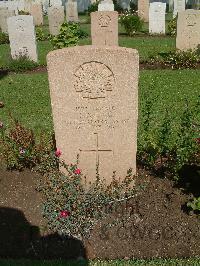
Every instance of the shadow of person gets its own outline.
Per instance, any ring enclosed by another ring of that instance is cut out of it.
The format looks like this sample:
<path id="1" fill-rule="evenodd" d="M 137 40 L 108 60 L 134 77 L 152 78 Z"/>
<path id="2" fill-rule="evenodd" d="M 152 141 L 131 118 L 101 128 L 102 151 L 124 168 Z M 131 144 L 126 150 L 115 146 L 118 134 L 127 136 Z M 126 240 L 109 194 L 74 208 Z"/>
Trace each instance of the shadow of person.
<path id="1" fill-rule="evenodd" d="M 83 259 L 83 265 L 87 265 L 86 255 L 85 250 L 83 243 L 79 240 L 68 236 L 60 236 L 58 233 L 50 234 L 46 236 L 41 236 L 40 234 L 39 227 L 31 225 L 24 216 L 23 212 L 17 209 L 4 207 L 0 209 L 0 258 L 7 258 L 18 259 L 22 258 L 31 259 L 45 259 L 49 260 L 54 259 L 68 259 L 72 260 L 75 259 Z"/>

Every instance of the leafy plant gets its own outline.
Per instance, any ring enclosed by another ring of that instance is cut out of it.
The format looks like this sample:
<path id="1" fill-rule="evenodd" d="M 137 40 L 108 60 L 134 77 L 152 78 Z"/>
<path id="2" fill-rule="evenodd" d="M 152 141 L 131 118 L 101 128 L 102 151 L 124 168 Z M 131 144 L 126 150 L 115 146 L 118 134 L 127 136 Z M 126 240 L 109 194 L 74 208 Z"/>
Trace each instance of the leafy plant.
<path id="1" fill-rule="evenodd" d="M 59 34 L 56 36 L 52 36 L 51 41 L 51 42 L 55 49 L 60 49 L 65 47 L 76 46 L 78 43 L 79 37 L 81 33 L 80 32 L 80 26 L 78 23 L 72 22 L 64 22 L 61 26 Z"/>
<path id="2" fill-rule="evenodd" d="M 128 199 L 134 197 L 136 190 L 134 184 L 134 180 L 131 171 L 129 171 L 126 178 L 120 183 L 113 175 L 113 179 L 110 185 L 106 184 L 104 180 L 100 180 L 98 176 L 94 182 L 87 185 L 84 184 L 84 178 L 81 173 L 81 170 L 75 165 L 67 165 L 62 162 L 59 162 L 61 166 L 65 168 L 65 174 L 58 171 L 55 171 L 45 176 L 44 182 L 38 189 L 43 192 L 46 199 L 44 206 L 44 216 L 48 219 L 49 229 L 65 235 L 72 236 L 80 239 L 84 236 L 89 237 L 90 230 L 103 218 L 108 214 L 109 214 L 108 209 L 115 209 L 115 206 L 121 202 L 124 202 Z"/>
<path id="3" fill-rule="evenodd" d="M 126 32 L 129 36 L 132 36 L 137 32 L 142 30 L 143 24 L 144 23 L 143 20 L 135 13 L 127 12 L 125 13 L 119 17 L 119 21 L 120 23 L 124 28 Z"/>
<path id="4" fill-rule="evenodd" d="M 26 70 L 31 70 L 37 67 L 38 65 L 38 63 L 37 63 L 33 61 L 32 61 L 25 56 L 20 56 L 16 59 L 10 59 L 9 63 L 8 68 L 10 71 L 18 72 L 22 72 Z"/>
<path id="5" fill-rule="evenodd" d="M 88 7 L 88 11 L 87 11 L 90 16 L 91 11 L 92 12 L 98 11 L 98 6 L 100 1 L 97 1 L 93 3 Z"/>
<path id="6" fill-rule="evenodd" d="M 36 40 L 38 41 L 42 41 L 46 40 L 46 37 L 44 33 L 42 28 L 38 27 L 36 29 Z"/>
<path id="7" fill-rule="evenodd" d="M 200 61 L 200 56 L 198 51 L 197 50 L 195 51 L 190 50 L 186 51 L 177 51 L 164 54 L 161 54 L 161 55 L 164 59 L 164 63 L 167 65 L 172 65 L 170 66 L 174 69 L 189 68 L 193 68 L 197 67 L 197 66 Z"/>
<path id="8" fill-rule="evenodd" d="M 31 14 L 27 11 L 20 10 L 18 13 L 18 15 L 29 15 Z"/>
<path id="9" fill-rule="evenodd" d="M 177 17 L 176 17 L 172 19 L 168 22 L 168 34 L 172 36 L 175 36 L 176 34 L 177 21 Z"/>
<path id="10" fill-rule="evenodd" d="M 193 201 L 187 203 L 187 206 L 191 208 L 192 208 L 192 210 L 196 211 L 200 211 L 200 197 L 196 198 L 194 198 Z"/>
<path id="11" fill-rule="evenodd" d="M 4 33 L 5 32 L 0 32 L 0 45 L 3 44 L 8 44 L 9 42 L 9 38 L 8 34 Z"/>
<path id="12" fill-rule="evenodd" d="M 33 168 L 38 164 L 42 164 L 44 161 L 47 168 L 47 162 L 48 162 L 47 158 L 51 155 L 52 145 L 46 138 L 42 133 L 38 144 L 32 130 L 27 129 L 20 124 L 17 120 L 12 120 L 12 126 L 10 130 L 6 129 L 6 128 L 1 121 L 0 126 L 0 152 L 2 156 L 6 162 L 8 169 L 14 169 L 21 170 L 24 168 Z"/>

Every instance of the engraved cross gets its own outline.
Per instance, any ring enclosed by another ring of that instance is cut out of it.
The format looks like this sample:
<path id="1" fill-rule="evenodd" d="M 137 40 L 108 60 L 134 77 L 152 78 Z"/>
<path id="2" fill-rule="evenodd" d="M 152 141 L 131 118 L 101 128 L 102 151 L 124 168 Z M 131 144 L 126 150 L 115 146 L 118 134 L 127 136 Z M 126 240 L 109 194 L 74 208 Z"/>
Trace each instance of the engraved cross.
<path id="1" fill-rule="evenodd" d="M 112 152 L 112 150 L 108 149 L 100 149 L 99 146 L 99 142 L 98 133 L 94 133 L 96 140 L 96 147 L 93 149 L 84 150 L 80 149 L 80 152 L 95 152 L 96 154 L 96 165 L 98 170 L 99 168 L 99 164 L 100 158 L 99 160 L 100 154 L 100 153 L 105 152 Z"/>

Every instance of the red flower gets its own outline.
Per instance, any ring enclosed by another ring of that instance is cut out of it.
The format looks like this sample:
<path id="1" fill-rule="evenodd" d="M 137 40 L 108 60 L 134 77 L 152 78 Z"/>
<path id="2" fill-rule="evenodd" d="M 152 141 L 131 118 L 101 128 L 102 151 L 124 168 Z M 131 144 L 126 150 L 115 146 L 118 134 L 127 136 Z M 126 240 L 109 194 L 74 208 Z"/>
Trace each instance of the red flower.
<path id="1" fill-rule="evenodd" d="M 66 218 L 70 216 L 70 212 L 66 210 L 62 210 L 61 212 L 60 210 L 60 217 L 62 218 Z"/>
<path id="2" fill-rule="evenodd" d="M 80 175 L 81 173 L 81 171 L 78 167 L 74 172 L 75 174 Z"/>
<path id="3" fill-rule="evenodd" d="M 60 149 L 57 148 L 55 152 L 55 156 L 58 157 L 60 157 L 62 153 Z"/>

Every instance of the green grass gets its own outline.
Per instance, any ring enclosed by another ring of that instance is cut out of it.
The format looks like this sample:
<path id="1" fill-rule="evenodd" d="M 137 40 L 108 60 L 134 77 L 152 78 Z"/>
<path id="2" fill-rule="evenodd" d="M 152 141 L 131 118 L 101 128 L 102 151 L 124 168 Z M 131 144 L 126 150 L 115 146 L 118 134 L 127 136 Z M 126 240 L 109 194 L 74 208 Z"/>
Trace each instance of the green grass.
<path id="1" fill-rule="evenodd" d="M 71 262 L 59 260 L 60 261 L 44 261 L 22 260 L 17 261 L 12 260 L 0 260 L 0 265 L 3 266 L 40 266 L 38 265 L 47 266 L 79 266 L 83 265 L 94 266 L 120 266 L 124 265 L 139 266 L 199 266 L 200 264 L 200 259 L 198 258 L 195 258 L 191 259 L 167 259 L 141 260 L 122 260 L 102 261 L 98 260 L 85 262 L 84 261 L 80 262 Z"/>
<path id="2" fill-rule="evenodd" d="M 140 72 L 139 95 L 139 130 L 142 130 L 142 121 L 145 102 L 147 98 L 151 98 L 153 103 L 151 120 L 152 124 L 152 128 L 156 130 L 162 120 L 166 108 L 168 108 L 171 114 L 169 114 L 174 125 L 178 124 L 183 111 L 186 98 L 191 106 L 195 105 L 200 94 L 199 90 L 200 84 L 200 70 L 180 70 L 176 71 L 172 70 L 148 70 Z M 52 123 L 50 101 L 47 73 L 42 73 L 40 74 L 21 74 L 9 75 L 2 78 L 0 83 L 1 99 L 5 104 L 5 108 L 0 109 L 0 119 L 8 123 L 8 115 L 9 111 L 25 125 L 33 129 L 37 132 L 43 130 L 48 132 L 52 131 Z"/>

